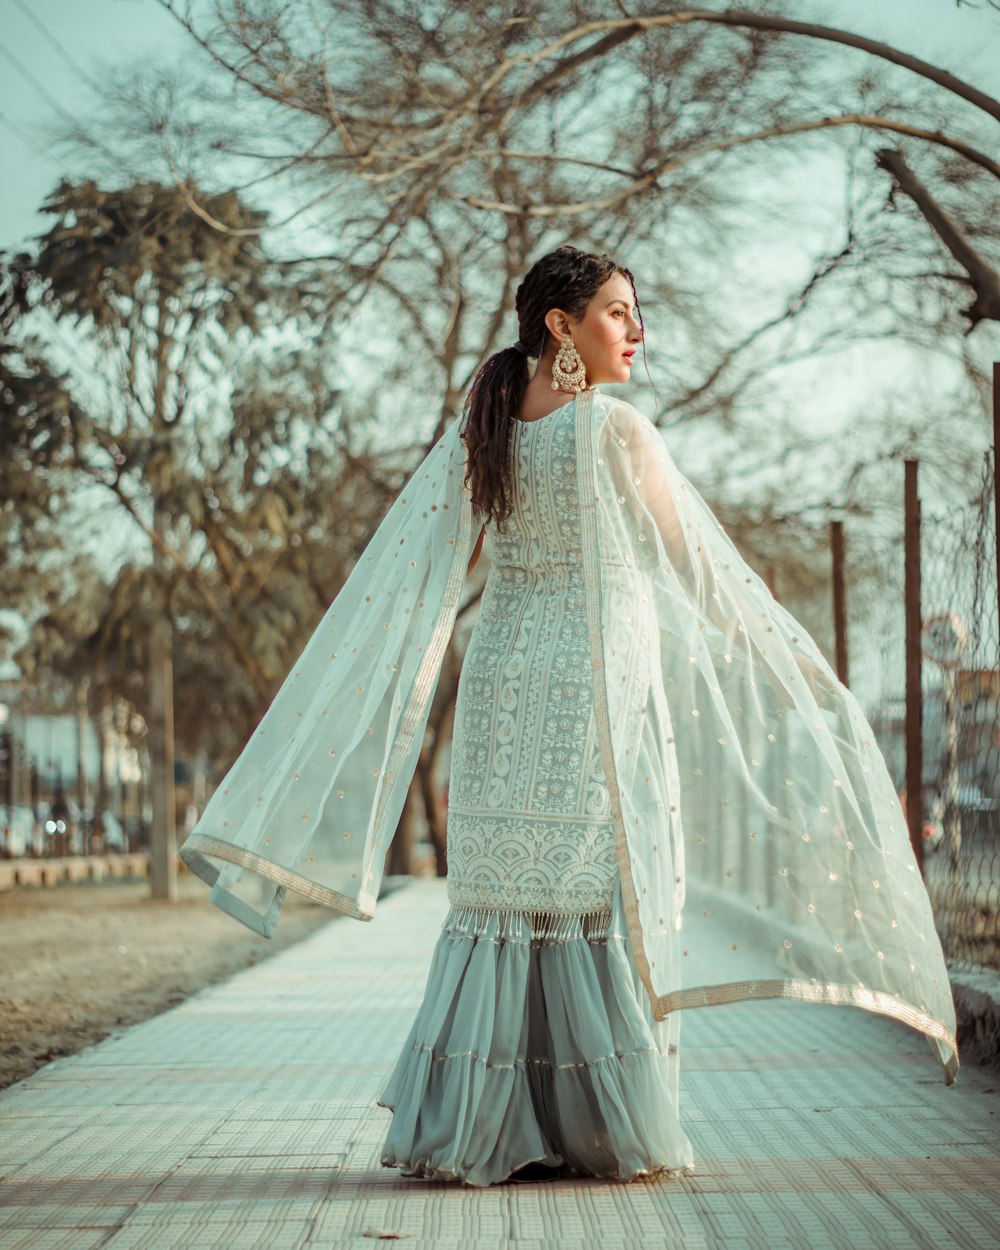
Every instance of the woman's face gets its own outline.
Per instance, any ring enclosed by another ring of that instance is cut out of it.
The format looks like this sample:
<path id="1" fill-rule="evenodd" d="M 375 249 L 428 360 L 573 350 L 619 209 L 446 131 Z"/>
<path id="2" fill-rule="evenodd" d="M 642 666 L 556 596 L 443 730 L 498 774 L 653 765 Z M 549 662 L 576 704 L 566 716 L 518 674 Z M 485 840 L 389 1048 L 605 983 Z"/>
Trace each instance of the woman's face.
<path id="1" fill-rule="evenodd" d="M 588 385 L 628 382 L 634 354 L 644 335 L 637 317 L 631 284 L 624 274 L 616 272 L 599 289 L 589 303 L 580 322 L 565 319 L 559 314 L 556 326 L 549 327 L 557 338 L 556 351 L 568 331 L 585 365 Z M 558 334 L 558 328 L 567 331 Z"/>

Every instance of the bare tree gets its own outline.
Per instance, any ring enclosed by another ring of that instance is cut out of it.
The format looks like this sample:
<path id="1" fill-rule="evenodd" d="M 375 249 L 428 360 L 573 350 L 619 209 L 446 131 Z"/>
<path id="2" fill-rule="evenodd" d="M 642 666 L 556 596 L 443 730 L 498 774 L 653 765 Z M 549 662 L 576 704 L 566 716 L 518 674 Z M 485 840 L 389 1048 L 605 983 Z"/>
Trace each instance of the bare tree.
<path id="1" fill-rule="evenodd" d="M 214 73 L 181 89 L 167 78 L 118 83 L 118 103 L 133 121 L 134 154 L 161 161 L 197 213 L 212 218 L 191 188 L 223 175 L 285 207 L 269 239 L 286 250 L 293 274 L 306 238 L 318 242 L 307 258 L 323 265 L 329 334 L 343 333 L 372 294 L 397 314 L 397 336 L 432 360 L 425 377 L 444 398 L 434 435 L 452 417 L 481 354 L 503 341 L 517 278 L 534 253 L 569 233 L 584 245 L 627 252 L 644 275 L 644 303 L 684 325 L 692 342 L 687 382 L 673 387 L 672 418 L 730 417 L 748 386 L 794 356 L 775 332 L 822 306 L 811 328 L 817 347 L 843 345 L 873 332 L 873 319 L 845 306 L 834 323 L 826 288 L 843 292 L 872 268 L 896 285 L 903 306 L 919 279 L 922 295 L 900 311 L 905 333 L 934 344 L 993 316 L 998 163 L 993 135 L 1000 102 L 970 82 L 890 45 L 831 25 L 788 17 L 773 3 L 717 11 L 640 3 L 629 16 L 611 18 L 597 3 L 550 4 L 351 2 L 312 0 L 217 0 L 209 7 L 159 0 L 197 43 Z M 773 214 L 773 174 L 831 154 L 843 162 L 853 198 L 844 202 L 841 246 L 826 251 L 772 316 L 750 327 L 690 266 L 661 264 L 663 255 L 710 253 L 719 270 L 735 267 L 738 249 Z M 964 251 L 944 253 L 939 234 L 898 213 L 898 183 L 879 156 L 887 134 L 964 231 Z M 891 226 L 912 270 L 900 273 L 879 225 Z M 954 296 L 964 286 L 976 297 L 963 311 Z"/>
<path id="2" fill-rule="evenodd" d="M 624 258 L 639 275 L 641 304 L 672 330 L 658 373 L 670 383 L 667 410 L 679 433 L 711 427 L 720 453 L 702 479 L 727 497 L 798 460 L 812 470 L 775 484 L 754 511 L 736 503 L 725 517 L 753 556 L 808 508 L 844 502 L 854 471 L 876 455 L 884 466 L 912 436 L 944 438 L 943 428 L 911 412 L 904 429 L 886 424 L 881 448 L 863 447 L 856 462 L 839 444 L 781 418 L 772 380 L 779 367 L 844 352 L 853 344 L 893 340 L 959 356 L 981 401 L 981 335 L 995 315 L 997 161 L 994 134 L 1000 103 L 973 84 L 890 45 L 829 25 L 786 17 L 773 2 L 717 11 L 644 3 L 615 19 L 597 2 L 408 4 L 397 0 L 217 0 L 209 6 L 161 0 L 205 55 L 201 70 L 182 83 L 165 73 L 120 78 L 110 89 L 118 146 L 133 163 L 173 182 L 186 207 L 206 226 L 235 241 L 261 239 L 306 301 L 316 339 L 344 350 L 373 341 L 385 346 L 379 379 L 385 405 L 433 395 L 434 412 L 405 433 L 415 458 L 454 417 L 481 357 L 510 338 L 515 285 L 535 254 L 565 238 Z M 802 259 L 768 288 L 769 312 L 740 295 L 746 255 L 763 242 L 773 250 L 796 243 Z M 982 401 L 949 427 L 944 483 L 962 490 L 961 466 L 979 435 Z M 233 186 L 270 210 L 267 223 L 228 221 L 213 209 L 208 193 Z M 819 164 L 842 172 L 795 205 L 783 200 L 778 185 Z M 888 136 L 926 191 L 922 208 L 879 156 Z M 955 225 L 951 245 L 923 211 L 933 202 Z M 217 565 L 243 585 L 240 561 L 220 542 Z"/>

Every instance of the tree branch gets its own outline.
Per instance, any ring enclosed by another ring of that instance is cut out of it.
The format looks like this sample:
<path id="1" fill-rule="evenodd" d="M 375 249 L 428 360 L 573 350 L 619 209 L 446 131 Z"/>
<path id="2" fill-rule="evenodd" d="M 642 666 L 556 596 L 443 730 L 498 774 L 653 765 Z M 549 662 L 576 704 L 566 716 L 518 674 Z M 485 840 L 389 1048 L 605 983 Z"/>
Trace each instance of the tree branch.
<path id="1" fill-rule="evenodd" d="M 970 322 L 965 333 L 970 333 L 980 321 L 985 319 L 1000 320 L 1000 274 L 988 264 L 970 243 L 954 220 L 940 205 L 908 165 L 902 153 L 893 149 L 879 149 L 876 159 L 877 164 L 892 175 L 899 189 L 911 199 L 932 228 L 968 275 L 968 283 L 976 293 L 976 298 L 968 308 L 959 311 Z"/>
<path id="2" fill-rule="evenodd" d="M 841 115 L 775 126 L 748 134 L 722 137 L 670 156 L 648 172 L 632 176 L 628 186 L 598 199 L 540 205 L 522 205 L 470 196 L 451 196 L 473 208 L 524 217 L 573 216 L 614 207 L 636 194 L 653 186 L 664 174 L 711 153 L 716 153 L 777 137 L 849 125 L 897 132 L 944 146 L 965 156 L 1000 179 L 1000 163 L 960 141 L 952 139 L 940 131 L 930 131 L 891 119 L 855 113 Z"/>
<path id="3" fill-rule="evenodd" d="M 542 61 L 580 40 L 606 32 L 605 39 L 616 37 L 612 46 L 617 46 L 629 38 L 647 31 L 700 22 L 800 35 L 852 47 L 900 66 L 928 79 L 966 100 L 1000 121 L 1000 101 L 947 71 L 881 41 L 836 28 L 774 15 L 759 14 L 744 10 L 731 9 L 726 11 L 686 10 L 672 13 L 585 23 L 566 33 L 535 52 L 515 55 L 499 66 L 483 85 L 481 94 L 486 95 L 516 64 Z M 579 68 L 582 63 L 604 54 L 603 40 L 599 40 L 585 51 L 570 58 L 545 75 L 519 97 L 522 103 L 528 103 L 549 91 L 566 73 Z"/>

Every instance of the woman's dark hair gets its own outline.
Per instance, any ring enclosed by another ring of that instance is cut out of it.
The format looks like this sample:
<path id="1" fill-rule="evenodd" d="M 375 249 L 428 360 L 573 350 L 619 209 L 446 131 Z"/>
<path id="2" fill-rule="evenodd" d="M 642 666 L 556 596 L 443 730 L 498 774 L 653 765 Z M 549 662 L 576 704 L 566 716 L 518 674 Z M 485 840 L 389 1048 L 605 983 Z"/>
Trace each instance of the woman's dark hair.
<path id="1" fill-rule="evenodd" d="M 512 428 L 530 380 L 528 357 L 539 358 L 546 349 L 549 332 L 543 320 L 550 309 L 559 308 L 575 319 L 581 318 L 594 295 L 616 272 L 624 274 L 631 284 L 641 324 L 633 273 L 607 256 L 586 252 L 566 243 L 534 263 L 517 288 L 515 299 L 520 339 L 527 352 L 511 344 L 490 356 L 477 372 L 463 407 L 465 423 L 461 435 L 467 445 L 466 483 L 470 486 L 473 510 L 482 522 L 494 518 L 501 533 L 512 510 L 511 485 L 511 458 Z"/>

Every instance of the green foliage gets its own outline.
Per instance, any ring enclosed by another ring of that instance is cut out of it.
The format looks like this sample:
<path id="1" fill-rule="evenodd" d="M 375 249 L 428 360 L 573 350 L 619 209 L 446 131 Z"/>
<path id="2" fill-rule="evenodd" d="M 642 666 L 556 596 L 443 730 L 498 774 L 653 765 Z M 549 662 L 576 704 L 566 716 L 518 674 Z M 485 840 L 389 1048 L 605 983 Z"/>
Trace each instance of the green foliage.
<path id="1" fill-rule="evenodd" d="M 290 351 L 286 341 L 299 307 L 296 287 L 272 268 L 257 239 L 267 220 L 230 194 L 197 199 L 202 212 L 193 212 L 187 192 L 147 183 L 118 189 L 62 182 L 45 206 L 57 219 L 31 254 L 0 258 L 0 314 L 5 338 L 0 356 L 0 485 L 3 489 L 1 587 L 30 621 L 29 639 L 15 658 L 34 683 L 86 681 L 93 700 L 124 699 L 143 715 L 147 712 L 150 626 L 157 612 L 168 611 L 173 625 L 177 737 L 182 752 L 204 748 L 221 767 L 239 748 L 381 517 L 388 500 L 368 459 L 346 456 L 328 362 L 312 350 L 305 332 Z M 47 362 L 34 336 L 41 316 L 67 325 L 78 348 L 65 372 Z M 86 540 L 95 531 L 120 537 L 114 546 Z"/>
<path id="2" fill-rule="evenodd" d="M 39 345 L 29 339 L 22 347 L 0 339 L 0 539 L 7 550 L 14 548 L 27 552 L 31 538 L 47 528 L 60 500 L 65 479 L 64 469 L 72 463 L 79 440 L 85 436 L 86 417 L 67 389 L 66 378 L 51 367 Z"/>
<path id="3" fill-rule="evenodd" d="M 166 321 L 180 328 L 180 319 L 187 316 L 189 330 L 212 321 L 227 335 L 244 326 L 255 331 L 271 294 L 265 280 L 267 261 L 256 240 L 267 215 L 244 206 L 233 191 L 200 200 L 208 221 L 191 210 L 191 197 L 178 189 L 146 182 L 104 191 L 92 181 L 61 182 L 41 210 L 57 218 L 26 267 L 43 286 L 39 297 L 58 314 L 89 321 L 114 335 L 137 333 L 137 314 L 150 309 L 162 310 Z M 158 338 L 170 333 L 166 325 L 147 326 Z"/>

